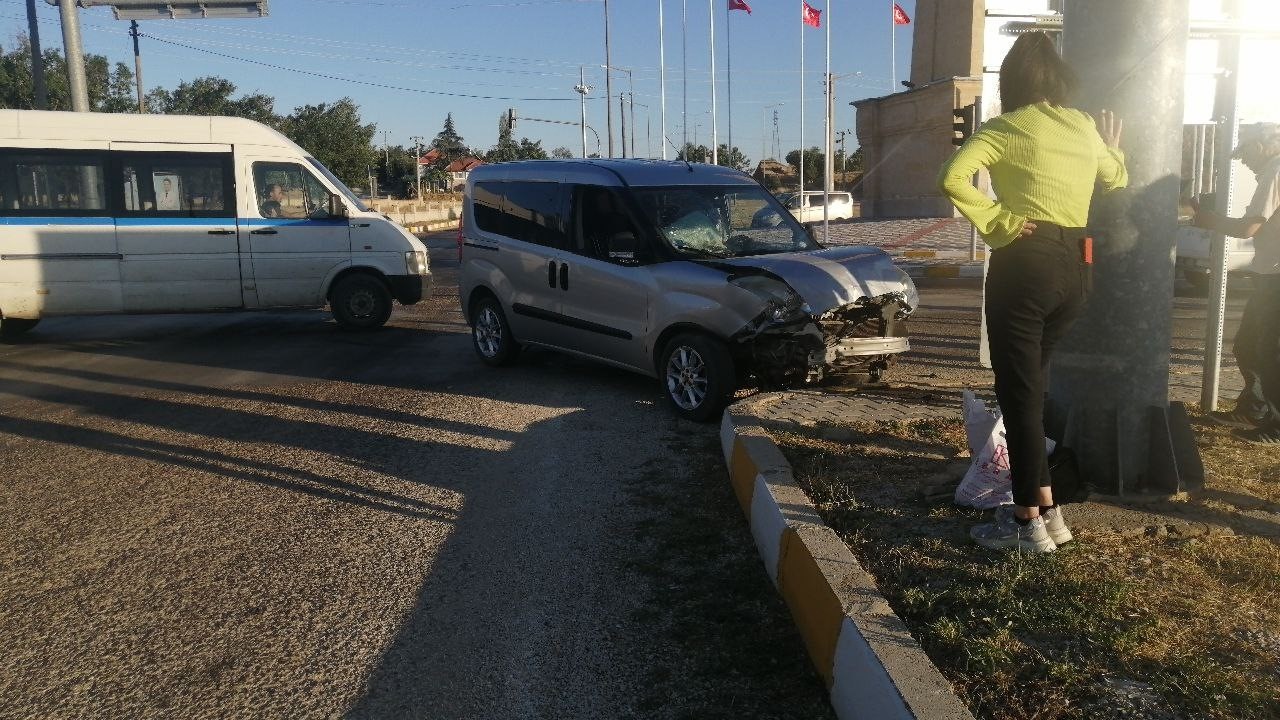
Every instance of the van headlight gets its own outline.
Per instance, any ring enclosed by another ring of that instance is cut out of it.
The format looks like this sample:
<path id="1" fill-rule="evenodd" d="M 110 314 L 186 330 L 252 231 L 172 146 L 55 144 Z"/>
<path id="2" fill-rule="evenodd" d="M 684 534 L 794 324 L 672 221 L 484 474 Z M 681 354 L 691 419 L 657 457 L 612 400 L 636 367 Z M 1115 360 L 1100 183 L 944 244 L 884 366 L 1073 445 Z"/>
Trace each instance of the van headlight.
<path id="1" fill-rule="evenodd" d="M 406 266 L 406 271 L 408 275 L 423 275 L 429 273 L 429 264 L 426 251 L 407 251 L 404 253 Z"/>
<path id="2" fill-rule="evenodd" d="M 811 314 L 811 309 L 795 291 L 785 283 L 768 276 L 739 276 L 730 280 L 732 284 L 753 294 L 766 303 L 766 312 L 768 317 L 775 322 L 781 322 Z"/>

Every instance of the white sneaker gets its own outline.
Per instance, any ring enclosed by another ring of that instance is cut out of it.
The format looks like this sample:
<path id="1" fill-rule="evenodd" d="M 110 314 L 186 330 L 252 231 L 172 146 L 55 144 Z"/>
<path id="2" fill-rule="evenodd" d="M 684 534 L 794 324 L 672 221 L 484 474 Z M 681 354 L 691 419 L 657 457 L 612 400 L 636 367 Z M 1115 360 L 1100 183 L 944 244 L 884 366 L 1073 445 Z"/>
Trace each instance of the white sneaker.
<path id="1" fill-rule="evenodd" d="M 971 529 L 970 536 L 981 546 L 992 549 L 1015 548 L 1023 551 L 1039 553 L 1052 552 L 1056 549 L 1056 544 L 1047 531 L 1044 519 L 1039 517 L 1032 519 L 1025 527 L 1016 522 L 1012 505 L 1005 505 L 997 508 L 993 522 L 976 526 Z"/>
<path id="2" fill-rule="evenodd" d="M 1073 540 L 1073 536 L 1070 530 L 1065 523 L 1060 507 L 1055 507 L 1041 514 L 1048 534 L 1057 546 L 1063 545 Z"/>

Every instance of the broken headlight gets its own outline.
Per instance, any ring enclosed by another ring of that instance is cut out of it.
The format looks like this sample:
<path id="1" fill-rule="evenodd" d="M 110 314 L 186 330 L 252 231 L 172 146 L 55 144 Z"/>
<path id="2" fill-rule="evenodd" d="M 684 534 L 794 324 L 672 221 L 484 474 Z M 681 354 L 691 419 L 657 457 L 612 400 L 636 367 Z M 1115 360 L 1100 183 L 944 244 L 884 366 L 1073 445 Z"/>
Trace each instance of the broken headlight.
<path id="1" fill-rule="evenodd" d="M 752 293 L 766 303 L 766 317 L 775 322 L 783 322 L 811 314 L 811 309 L 795 291 L 784 282 L 765 276 L 752 275 L 732 278 L 730 282 L 736 286 Z"/>

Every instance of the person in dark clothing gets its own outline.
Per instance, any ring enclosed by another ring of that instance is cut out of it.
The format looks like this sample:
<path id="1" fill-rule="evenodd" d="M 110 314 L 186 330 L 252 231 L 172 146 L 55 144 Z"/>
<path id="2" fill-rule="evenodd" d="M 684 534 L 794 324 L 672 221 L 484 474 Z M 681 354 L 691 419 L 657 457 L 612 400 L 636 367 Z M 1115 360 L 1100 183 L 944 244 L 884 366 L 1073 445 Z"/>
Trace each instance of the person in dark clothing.
<path id="1" fill-rule="evenodd" d="M 1242 218 L 1230 218 L 1197 206 L 1193 223 L 1199 227 L 1234 237 L 1251 238 L 1255 241 L 1255 255 L 1249 269 L 1254 273 L 1254 291 L 1247 302 L 1232 350 L 1246 383 L 1233 410 L 1212 412 L 1209 419 L 1220 424 L 1238 427 L 1244 439 L 1270 445 L 1280 445 L 1280 271 L 1280 125 L 1265 123 L 1242 128 L 1240 144 L 1233 154 L 1256 174 L 1258 185 Z"/>

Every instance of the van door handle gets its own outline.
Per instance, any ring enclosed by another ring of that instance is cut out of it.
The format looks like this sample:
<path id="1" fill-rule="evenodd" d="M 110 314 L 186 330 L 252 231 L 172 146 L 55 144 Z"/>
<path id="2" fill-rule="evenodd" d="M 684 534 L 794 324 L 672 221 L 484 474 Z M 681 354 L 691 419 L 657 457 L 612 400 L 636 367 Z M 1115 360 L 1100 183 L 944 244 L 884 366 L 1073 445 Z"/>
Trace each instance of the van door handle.
<path id="1" fill-rule="evenodd" d="M 557 264 L 554 260 L 549 262 L 548 267 L 548 281 L 549 287 L 554 288 L 556 287 L 557 274 Z"/>
<path id="2" fill-rule="evenodd" d="M 221 229 L 214 230 L 209 230 L 207 234 L 214 235 L 231 235 L 235 234 L 235 230 Z"/>
<path id="3" fill-rule="evenodd" d="M 278 234 L 278 230 L 266 228 L 268 229 L 257 229 L 250 231 L 250 234 L 271 235 Z"/>
<path id="4" fill-rule="evenodd" d="M 559 270 L 560 278 L 560 285 L 561 289 L 567 291 L 569 287 L 569 267 L 566 263 L 562 263 Z"/>
<path id="5" fill-rule="evenodd" d="M 356 223 L 355 222 L 354 227 L 361 228 L 365 228 L 370 227 L 370 223 L 365 222 L 363 223 Z"/>

